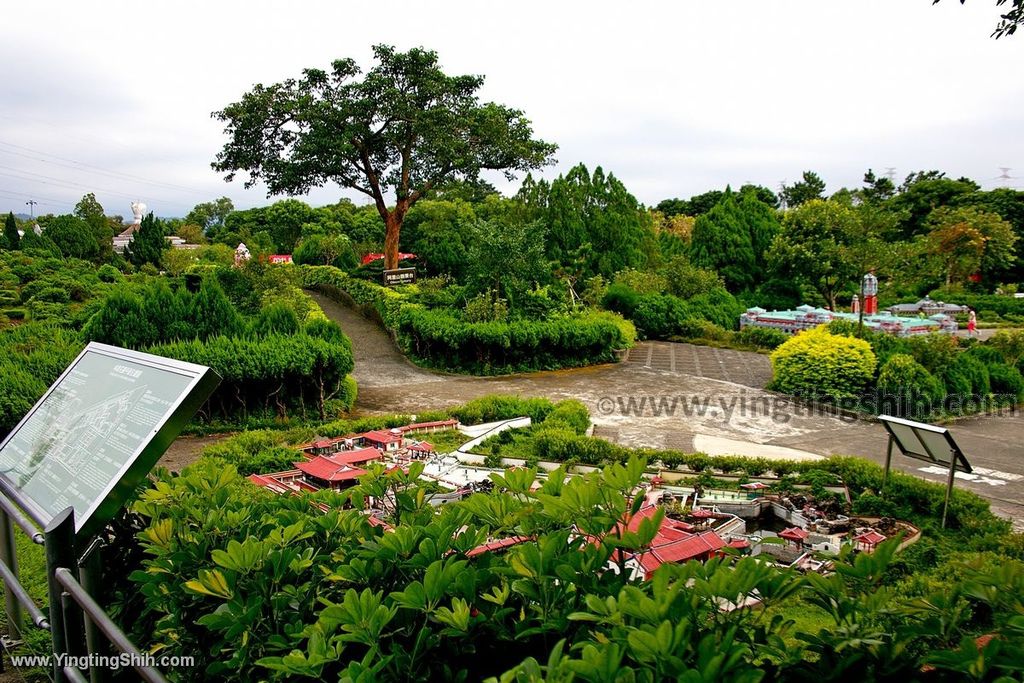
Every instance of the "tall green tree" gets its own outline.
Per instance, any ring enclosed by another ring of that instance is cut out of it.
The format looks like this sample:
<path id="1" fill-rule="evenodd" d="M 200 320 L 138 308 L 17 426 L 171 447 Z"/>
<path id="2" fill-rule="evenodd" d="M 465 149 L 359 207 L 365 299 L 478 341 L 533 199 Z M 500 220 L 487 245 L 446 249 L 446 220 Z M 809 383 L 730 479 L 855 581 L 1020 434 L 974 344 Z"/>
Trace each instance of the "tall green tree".
<path id="1" fill-rule="evenodd" d="M 774 209 L 760 200 L 756 192 L 733 193 L 728 187 L 722 199 L 713 209 L 697 218 L 693 228 L 690 245 L 690 257 L 694 265 L 714 270 L 720 274 L 731 291 L 741 291 L 753 288 L 765 278 L 764 256 L 779 230 L 779 223 Z"/>
<path id="2" fill-rule="evenodd" d="M 75 205 L 74 215 L 87 223 L 96 240 L 98 248 L 96 259 L 101 262 L 109 261 L 113 254 L 113 244 L 112 239 L 114 235 L 103 208 L 93 193 L 88 193 Z"/>
<path id="3" fill-rule="evenodd" d="M 932 212 L 928 219 L 929 231 L 924 239 L 925 251 L 941 265 L 945 283 L 964 282 L 972 275 L 980 274 L 989 282 L 997 281 L 1014 266 L 1016 259 L 1015 245 L 1018 239 L 1011 225 L 997 214 L 983 211 L 973 207 L 941 207 Z"/>
<path id="4" fill-rule="evenodd" d="M 96 259 L 100 252 L 100 246 L 93 231 L 85 220 L 72 215 L 60 215 L 47 222 L 44 235 L 57 246 L 63 256 L 88 260 Z"/>
<path id="5" fill-rule="evenodd" d="M 836 310 L 838 293 L 854 284 L 862 273 L 863 226 L 857 211 L 852 207 L 835 201 L 813 200 L 788 212 L 769 252 L 769 262 L 778 274 L 811 285 L 832 309 Z"/>
<path id="6" fill-rule="evenodd" d="M 599 167 L 591 174 L 583 163 L 549 183 L 526 178 L 517 196 L 526 207 L 528 220 L 539 220 L 546 230 L 548 257 L 562 266 L 578 265 L 579 274 L 584 277 L 599 275 L 608 278 L 626 267 L 643 268 L 659 251 L 652 219 L 635 198 L 612 173 L 607 174 Z"/>
<path id="7" fill-rule="evenodd" d="M 801 180 L 795 182 L 791 185 L 783 185 L 781 194 L 787 208 L 795 208 L 813 200 L 822 199 L 825 191 L 826 185 L 823 179 L 816 173 L 808 170 L 803 172 Z"/>
<path id="8" fill-rule="evenodd" d="M 185 223 L 199 225 L 205 232 L 215 232 L 224 225 L 226 218 L 234 209 L 233 203 L 229 197 L 222 197 L 215 200 L 195 205 L 185 218 Z"/>
<path id="9" fill-rule="evenodd" d="M 18 230 L 16 220 L 12 212 L 9 212 L 5 220 L 5 224 L 3 233 L 3 237 L 5 244 L 5 248 L 12 250 L 16 250 L 20 248 L 21 239 Z"/>
<path id="10" fill-rule="evenodd" d="M 474 228 L 470 252 L 468 280 L 472 289 L 477 292 L 493 292 L 497 297 L 507 300 L 511 309 L 517 310 L 524 294 L 549 275 L 549 270 L 544 248 L 545 238 L 543 225 L 536 223 L 479 221 Z"/>
<path id="11" fill-rule="evenodd" d="M 385 225 L 385 268 L 397 267 L 400 233 L 407 211 L 428 192 L 453 180 L 475 181 L 483 170 L 499 170 L 511 179 L 515 172 L 538 168 L 551 162 L 556 146 L 534 138 L 531 125 L 521 111 L 494 103 L 481 103 L 477 94 L 483 83 L 483 76 L 449 76 L 440 69 L 436 52 L 418 48 L 402 53 L 387 45 L 374 46 L 376 64 L 360 78 L 361 71 L 353 59 L 335 60 L 330 71 L 307 69 L 300 80 L 290 79 L 269 86 L 259 85 L 213 116 L 225 124 L 229 140 L 213 162 L 213 169 L 227 173 L 230 181 L 238 171 L 249 172 L 247 187 L 263 180 L 271 194 L 300 194 L 330 181 L 370 196 Z M 393 194 L 395 204 L 389 205 L 388 194 Z"/>
<path id="12" fill-rule="evenodd" d="M 860 195 L 865 202 L 872 203 L 881 203 L 893 197 L 896 192 L 896 187 L 894 182 L 887 176 L 876 176 L 872 169 L 868 169 L 863 178 L 863 187 L 860 191 Z"/>
<path id="13" fill-rule="evenodd" d="M 901 226 L 902 235 L 905 240 L 926 233 L 929 227 L 927 221 L 932 211 L 939 207 L 955 205 L 965 197 L 977 191 L 980 187 L 971 180 L 963 178 L 955 180 L 944 177 L 944 173 L 937 171 L 911 173 L 901 186 L 901 192 L 888 202 L 889 209 L 903 212 L 904 216 Z"/>
<path id="14" fill-rule="evenodd" d="M 154 217 L 152 211 L 143 220 L 140 226 L 125 249 L 125 258 L 136 267 L 140 267 L 148 263 L 160 268 L 162 264 L 162 257 L 164 252 L 169 246 L 164 234 L 162 222 Z"/>

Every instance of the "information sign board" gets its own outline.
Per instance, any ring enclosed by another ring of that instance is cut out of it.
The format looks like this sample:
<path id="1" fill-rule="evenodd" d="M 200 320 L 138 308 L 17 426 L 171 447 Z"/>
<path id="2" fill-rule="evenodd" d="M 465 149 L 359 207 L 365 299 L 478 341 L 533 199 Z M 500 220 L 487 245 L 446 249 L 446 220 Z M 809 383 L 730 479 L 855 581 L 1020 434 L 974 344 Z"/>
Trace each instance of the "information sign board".
<path id="1" fill-rule="evenodd" d="M 75 510 L 76 531 L 81 538 L 99 529 L 115 515 L 192 416 L 221 381 L 215 372 L 206 367 L 93 342 L 89 344 L 0 445 L 0 488 L 34 512 L 33 518 L 46 523 L 69 506 Z"/>
<path id="2" fill-rule="evenodd" d="M 398 269 L 383 270 L 383 281 L 386 286 L 391 286 L 416 283 L 416 268 L 400 268 Z"/>

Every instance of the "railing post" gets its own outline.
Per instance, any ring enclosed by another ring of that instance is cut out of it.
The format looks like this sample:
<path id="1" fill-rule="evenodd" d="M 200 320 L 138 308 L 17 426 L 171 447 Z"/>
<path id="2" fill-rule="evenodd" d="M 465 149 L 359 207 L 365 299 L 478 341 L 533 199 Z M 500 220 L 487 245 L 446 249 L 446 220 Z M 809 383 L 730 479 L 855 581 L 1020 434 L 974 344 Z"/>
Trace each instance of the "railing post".
<path id="1" fill-rule="evenodd" d="M 102 544 L 98 538 L 85 552 L 79 567 L 79 576 L 82 587 L 96 602 L 103 606 L 101 598 L 102 588 L 101 584 L 102 566 Z M 94 620 L 85 613 L 85 635 L 88 654 L 106 654 L 107 642 Z M 105 669 L 92 665 L 89 674 L 91 683 L 103 683 L 107 678 Z"/>
<path id="2" fill-rule="evenodd" d="M 6 512 L 0 509 L 0 561 L 7 565 L 14 577 L 18 578 L 18 566 L 12 521 Z M 8 634 L 13 641 L 21 639 L 22 616 L 21 607 L 14 595 L 12 588 L 5 583 L 4 599 L 8 625 Z"/>
<path id="3" fill-rule="evenodd" d="M 72 641 L 81 633 L 81 626 L 75 627 L 75 612 L 77 612 L 77 623 L 81 624 L 81 610 L 63 610 L 63 598 L 64 590 L 56 578 L 56 568 L 78 567 L 75 555 L 75 540 L 74 509 L 70 507 L 53 517 L 44 530 L 44 541 L 47 571 L 48 594 L 53 656 L 53 680 L 57 683 L 65 683 L 67 679 L 58 660 L 61 656 L 80 652 L 82 646 Z"/>

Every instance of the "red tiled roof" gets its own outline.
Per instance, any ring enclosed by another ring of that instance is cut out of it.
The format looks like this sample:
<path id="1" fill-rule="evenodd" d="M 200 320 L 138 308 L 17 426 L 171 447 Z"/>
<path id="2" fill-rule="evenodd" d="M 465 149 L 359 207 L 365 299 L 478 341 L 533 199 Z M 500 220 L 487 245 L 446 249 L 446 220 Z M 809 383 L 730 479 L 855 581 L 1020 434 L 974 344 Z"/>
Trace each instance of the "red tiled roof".
<path id="1" fill-rule="evenodd" d="M 714 513 L 708 510 L 702 508 L 698 508 L 691 511 L 687 516 L 698 519 L 709 519 L 715 517 Z"/>
<path id="2" fill-rule="evenodd" d="M 789 540 L 802 541 L 809 536 L 809 532 L 796 527 L 790 527 L 778 533 L 778 536 Z"/>
<path id="3" fill-rule="evenodd" d="M 324 481 L 335 482 L 352 480 L 364 475 L 366 471 L 346 463 L 339 463 L 322 456 L 318 456 L 308 461 L 297 462 L 293 464 L 305 474 Z"/>
<path id="4" fill-rule="evenodd" d="M 729 542 L 729 547 L 740 549 L 749 547 L 750 546 L 749 542 L 745 539 L 735 539 Z"/>
<path id="5" fill-rule="evenodd" d="M 428 442 L 423 441 L 415 444 L 409 447 L 409 450 L 427 452 L 434 452 L 434 446 Z"/>
<path id="6" fill-rule="evenodd" d="M 320 456 L 334 463 L 341 465 L 350 465 L 368 462 L 374 460 L 380 459 L 384 456 L 378 448 L 369 447 L 347 451 L 342 451 L 325 456 Z"/>
<path id="7" fill-rule="evenodd" d="M 650 551 L 642 554 L 639 559 L 641 565 L 648 575 L 665 563 L 680 563 L 709 554 L 721 549 L 727 544 L 713 529 L 696 534 L 692 534 L 687 538 L 656 546 L 652 544 Z"/>
<path id="8" fill-rule="evenodd" d="M 360 435 L 363 439 L 374 442 L 387 444 L 388 443 L 399 442 L 403 439 L 401 435 L 392 434 L 391 432 L 383 430 L 371 430 Z"/>
<path id="9" fill-rule="evenodd" d="M 478 546 L 470 550 L 466 553 L 467 557 L 473 557 L 484 553 L 504 549 L 532 539 L 527 536 L 512 536 L 493 540 Z"/>
<path id="10" fill-rule="evenodd" d="M 886 540 L 886 536 L 874 530 L 870 530 L 859 535 L 855 536 L 853 540 L 870 545 L 876 545 Z"/>
<path id="11" fill-rule="evenodd" d="M 453 427 L 458 425 L 458 420 L 452 419 L 437 421 L 414 423 L 400 427 L 398 428 L 403 432 L 414 431 L 418 429 L 424 429 L 440 427 Z"/>

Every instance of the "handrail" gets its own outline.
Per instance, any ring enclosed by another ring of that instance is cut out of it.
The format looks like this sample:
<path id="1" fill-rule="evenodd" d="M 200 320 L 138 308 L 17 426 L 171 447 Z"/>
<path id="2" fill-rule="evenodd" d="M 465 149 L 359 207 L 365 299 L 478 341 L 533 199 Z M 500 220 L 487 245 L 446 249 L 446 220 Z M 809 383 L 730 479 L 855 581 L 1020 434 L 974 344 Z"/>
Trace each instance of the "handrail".
<path id="1" fill-rule="evenodd" d="M 20 604 L 28 611 L 34 625 L 39 628 L 45 630 L 49 630 L 50 625 L 48 620 L 29 595 L 17 578 L 10 569 L 4 562 L 0 561 L 0 576 L 5 584 L 15 596 Z"/>
<path id="2" fill-rule="evenodd" d="M 26 534 L 36 544 L 41 546 L 44 542 L 44 535 L 21 511 L 7 496 L 0 493 L 0 507 Z"/>
<path id="3" fill-rule="evenodd" d="M 59 567 L 55 571 L 55 578 L 77 604 L 92 619 L 95 624 L 120 651 L 132 655 L 140 661 L 144 658 L 143 654 L 131 641 L 128 637 L 110 618 L 103 609 L 89 594 L 74 577 L 69 568 Z M 152 667 L 139 664 L 133 666 L 147 683 L 168 683 L 159 671 Z"/>

